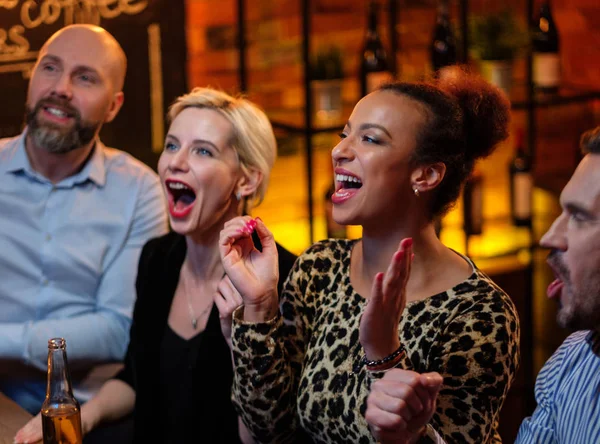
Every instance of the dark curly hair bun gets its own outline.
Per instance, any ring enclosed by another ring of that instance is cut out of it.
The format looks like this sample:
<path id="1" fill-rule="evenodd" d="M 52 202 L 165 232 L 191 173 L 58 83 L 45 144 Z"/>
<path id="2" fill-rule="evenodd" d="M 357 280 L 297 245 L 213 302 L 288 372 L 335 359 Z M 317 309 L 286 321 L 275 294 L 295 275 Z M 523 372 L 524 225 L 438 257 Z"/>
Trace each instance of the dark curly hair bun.
<path id="1" fill-rule="evenodd" d="M 467 159 L 474 160 L 487 157 L 491 154 L 498 143 L 505 140 L 509 136 L 510 113 L 510 103 L 504 92 L 478 76 L 469 73 L 457 67 L 452 69 L 438 81 L 438 87 L 442 90 L 455 97 L 463 112 L 465 139 L 465 155 Z"/>

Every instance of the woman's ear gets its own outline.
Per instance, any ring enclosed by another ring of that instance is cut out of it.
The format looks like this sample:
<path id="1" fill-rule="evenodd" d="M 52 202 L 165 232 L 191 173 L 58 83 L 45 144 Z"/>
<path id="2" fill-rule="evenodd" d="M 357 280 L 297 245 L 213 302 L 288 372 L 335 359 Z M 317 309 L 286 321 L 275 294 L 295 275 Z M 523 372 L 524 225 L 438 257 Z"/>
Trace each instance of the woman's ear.
<path id="1" fill-rule="evenodd" d="M 257 169 L 249 168 L 246 174 L 241 177 L 238 182 L 235 189 L 235 194 L 243 197 L 247 197 L 252 195 L 256 192 L 262 181 L 263 177 L 262 172 Z"/>
<path id="2" fill-rule="evenodd" d="M 442 161 L 429 165 L 417 167 L 411 175 L 411 184 L 412 188 L 417 190 L 421 193 L 433 190 L 436 187 L 441 183 L 445 175 L 446 170 L 446 166 Z"/>

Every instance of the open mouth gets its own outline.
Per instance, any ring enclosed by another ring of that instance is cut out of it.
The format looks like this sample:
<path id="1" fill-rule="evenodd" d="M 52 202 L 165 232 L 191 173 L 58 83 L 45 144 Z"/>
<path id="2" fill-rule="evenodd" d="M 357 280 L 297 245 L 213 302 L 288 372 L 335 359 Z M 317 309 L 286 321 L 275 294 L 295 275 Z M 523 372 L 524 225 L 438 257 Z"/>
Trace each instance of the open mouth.
<path id="1" fill-rule="evenodd" d="M 358 189 L 362 187 L 362 181 L 358 177 L 349 175 L 341 174 L 335 174 L 336 186 L 336 192 L 345 189 Z"/>
<path id="2" fill-rule="evenodd" d="M 196 198 L 196 194 L 191 187 L 183 182 L 174 180 L 166 180 L 166 186 L 169 196 L 169 207 L 171 214 L 175 217 L 182 217 L 188 214 L 191 209 L 192 208 Z"/>
<path id="3" fill-rule="evenodd" d="M 52 106 L 42 106 L 43 110 L 48 114 L 60 119 L 65 119 L 74 117 L 74 115 L 62 109 Z"/>

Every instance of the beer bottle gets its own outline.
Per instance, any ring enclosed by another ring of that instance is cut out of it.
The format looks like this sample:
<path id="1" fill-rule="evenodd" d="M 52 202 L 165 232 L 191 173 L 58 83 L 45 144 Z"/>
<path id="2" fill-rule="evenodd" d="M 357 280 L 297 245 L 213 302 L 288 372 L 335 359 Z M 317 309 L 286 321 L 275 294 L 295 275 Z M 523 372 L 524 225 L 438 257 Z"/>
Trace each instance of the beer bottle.
<path id="1" fill-rule="evenodd" d="M 42 416 L 43 444 L 82 444 L 82 437 L 80 407 L 78 402 L 73 395 L 66 353 L 66 341 L 62 338 L 53 338 L 48 341 L 48 363 L 46 396 L 41 409 Z"/>

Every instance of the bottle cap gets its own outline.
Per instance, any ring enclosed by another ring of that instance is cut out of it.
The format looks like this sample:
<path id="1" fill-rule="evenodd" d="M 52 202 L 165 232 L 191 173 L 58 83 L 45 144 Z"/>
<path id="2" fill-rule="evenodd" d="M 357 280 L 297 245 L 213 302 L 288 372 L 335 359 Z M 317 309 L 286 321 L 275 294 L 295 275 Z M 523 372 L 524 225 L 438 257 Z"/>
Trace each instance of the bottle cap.
<path id="1" fill-rule="evenodd" d="M 55 350 L 62 349 L 66 347 L 66 342 L 64 338 L 53 338 L 48 341 L 48 347 Z"/>

